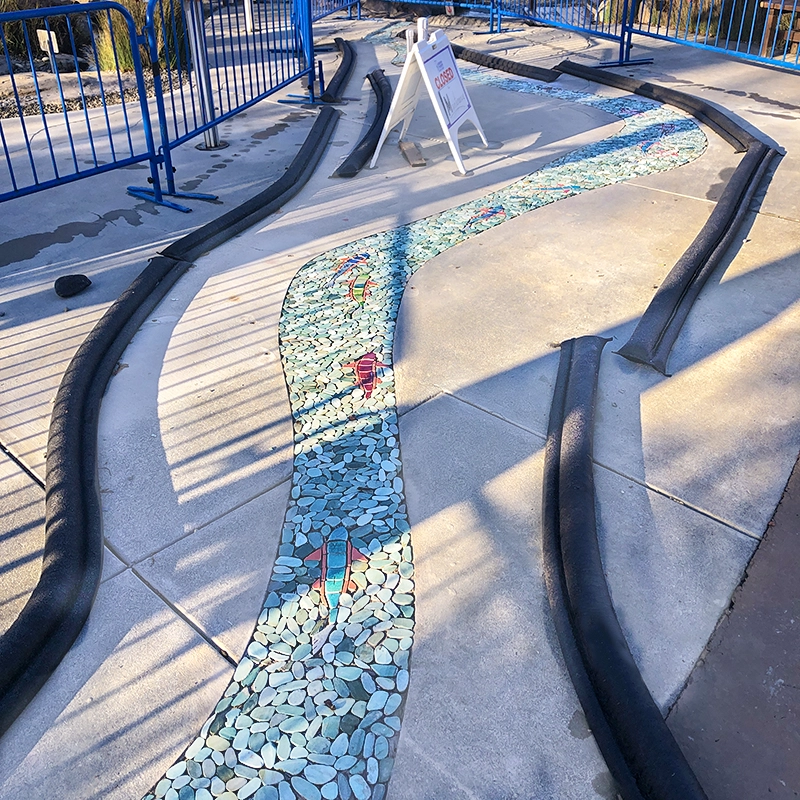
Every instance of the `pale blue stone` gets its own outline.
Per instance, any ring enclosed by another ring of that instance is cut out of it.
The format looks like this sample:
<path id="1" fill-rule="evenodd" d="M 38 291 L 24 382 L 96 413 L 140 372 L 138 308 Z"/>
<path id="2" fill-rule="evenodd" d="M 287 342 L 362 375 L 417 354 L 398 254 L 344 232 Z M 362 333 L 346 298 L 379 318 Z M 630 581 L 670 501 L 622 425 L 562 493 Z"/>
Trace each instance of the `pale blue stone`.
<path id="1" fill-rule="evenodd" d="M 367 764 L 367 780 L 370 784 L 374 784 L 377 782 L 379 773 L 378 761 L 373 757 L 368 759 Z"/>
<path id="2" fill-rule="evenodd" d="M 278 800 L 279 797 L 277 789 L 273 786 L 263 786 L 253 795 L 253 800 Z"/>
<path id="3" fill-rule="evenodd" d="M 321 785 L 335 779 L 336 775 L 336 770 L 332 767 L 319 764 L 309 764 L 304 771 L 304 775 L 307 780 L 317 785 Z"/>
<path id="4" fill-rule="evenodd" d="M 308 743 L 307 747 L 309 752 L 319 754 L 327 753 L 329 751 L 330 743 L 325 737 L 318 736 L 311 739 Z"/>
<path id="5" fill-rule="evenodd" d="M 374 693 L 370 698 L 367 705 L 367 710 L 370 711 L 379 710 L 383 709 L 386 704 L 388 697 L 388 693 L 382 689 Z"/>
<path id="6" fill-rule="evenodd" d="M 400 670 L 397 675 L 396 682 L 397 689 L 402 692 L 406 690 L 409 680 L 409 672 L 406 670 Z"/>
<path id="7" fill-rule="evenodd" d="M 322 797 L 326 800 L 336 800 L 338 797 L 338 788 L 336 782 L 330 782 L 321 787 L 321 793 Z"/>
<path id="8" fill-rule="evenodd" d="M 384 714 L 390 715 L 394 713 L 402 702 L 402 696 L 398 694 L 392 694 L 389 698 L 384 707 Z"/>
<path id="9" fill-rule="evenodd" d="M 296 795 L 291 789 L 290 785 L 284 781 L 279 786 L 279 800 L 296 800 Z"/>
<path id="10" fill-rule="evenodd" d="M 348 742 L 349 741 L 346 733 L 340 733 L 330 747 L 330 753 L 335 756 L 343 756 L 347 752 Z"/>
<path id="11" fill-rule="evenodd" d="M 239 754 L 238 758 L 240 763 L 252 768 L 258 769 L 264 766 L 264 762 L 259 755 L 247 749 L 243 749 Z"/>
<path id="12" fill-rule="evenodd" d="M 246 728 L 238 731 L 233 740 L 232 746 L 237 750 L 244 750 L 247 746 L 249 739 L 250 732 Z"/>
<path id="13" fill-rule="evenodd" d="M 359 679 L 362 674 L 362 670 L 358 667 L 346 666 L 341 666 L 336 668 L 336 676 L 346 681 L 353 681 Z"/>
<path id="14" fill-rule="evenodd" d="M 364 758 L 368 758 L 373 755 L 373 750 L 376 736 L 372 732 L 366 734 L 362 753 Z"/>
<path id="15" fill-rule="evenodd" d="M 263 783 L 270 786 L 280 783 L 284 778 L 283 774 L 279 772 L 268 769 L 263 769 L 260 774 Z"/>
<path id="16" fill-rule="evenodd" d="M 339 735 L 340 717 L 336 716 L 328 716 L 323 720 L 322 727 L 322 734 L 329 739 L 334 739 Z"/>
<path id="17" fill-rule="evenodd" d="M 291 779 L 291 783 L 292 787 L 299 796 L 305 800 L 321 800 L 321 793 L 313 784 L 301 777 L 297 776 Z"/>
<path id="18" fill-rule="evenodd" d="M 369 800 L 371 793 L 370 785 L 359 775 L 352 775 L 349 779 L 350 786 L 357 800 Z"/>
<path id="19" fill-rule="evenodd" d="M 290 733 L 302 732 L 308 728 L 308 721 L 303 717 L 291 717 L 284 720 L 278 725 L 280 730 L 285 733 Z"/>
<path id="20" fill-rule="evenodd" d="M 293 661 L 300 661 L 309 655 L 311 652 L 312 647 L 310 643 L 305 643 L 307 644 L 302 644 L 297 647 L 292 654 L 291 657 Z"/>
<path id="21" fill-rule="evenodd" d="M 309 754 L 308 758 L 310 762 L 331 766 L 335 763 L 336 757 L 329 754 L 313 754 Z"/>
<path id="22" fill-rule="evenodd" d="M 254 795 L 257 790 L 261 787 L 261 783 L 260 778 L 256 777 L 249 780 L 247 784 L 238 791 L 237 796 L 238 800 L 246 800 Z"/>
<path id="23" fill-rule="evenodd" d="M 366 732 L 362 728 L 357 728 L 350 737 L 350 742 L 348 750 L 348 753 L 353 756 L 359 755 L 362 749 Z"/>
<path id="24" fill-rule="evenodd" d="M 388 739 L 384 736 L 380 736 L 375 740 L 374 753 L 376 759 L 380 760 L 386 757 L 389 751 L 389 746 Z"/>
<path id="25" fill-rule="evenodd" d="M 357 760 L 355 756 L 349 755 L 344 755 L 338 758 L 334 764 L 335 769 L 338 771 L 345 771 L 351 769 L 355 764 Z"/>
<path id="26" fill-rule="evenodd" d="M 339 795 L 342 800 L 350 800 L 352 793 L 346 774 L 341 773 L 337 775 L 337 786 L 339 791 Z"/>

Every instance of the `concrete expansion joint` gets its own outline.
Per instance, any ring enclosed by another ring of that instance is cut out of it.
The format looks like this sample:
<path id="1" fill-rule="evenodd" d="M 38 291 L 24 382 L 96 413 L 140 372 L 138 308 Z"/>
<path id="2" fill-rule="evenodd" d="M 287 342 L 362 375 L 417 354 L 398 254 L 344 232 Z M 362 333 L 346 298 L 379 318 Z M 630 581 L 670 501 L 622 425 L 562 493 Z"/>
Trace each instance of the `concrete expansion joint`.
<path id="1" fill-rule="evenodd" d="M 516 421 L 510 419 L 497 412 L 470 401 L 452 392 L 443 391 L 443 394 L 478 411 L 482 412 L 518 429 L 534 436 L 542 440 L 542 442 L 546 441 L 546 436 L 539 432 Z"/>
<path id="2" fill-rule="evenodd" d="M 614 468 L 600 461 L 593 459 L 594 464 L 638 485 L 664 497 L 672 501 L 733 531 L 756 541 L 761 541 L 760 536 L 708 510 L 694 504 L 668 491 Z"/>
<path id="3" fill-rule="evenodd" d="M 0 451 L 5 455 L 42 490 L 45 488 L 44 481 L 8 448 L 4 444 L 0 443 Z"/>
<path id="4" fill-rule="evenodd" d="M 191 617 L 188 613 L 175 603 L 143 576 L 136 566 L 129 566 L 130 571 L 147 589 L 155 595 L 177 616 L 197 633 L 203 640 L 232 666 L 236 667 L 238 662 L 220 645 L 216 642 L 211 634 L 207 632 L 199 622 Z"/>

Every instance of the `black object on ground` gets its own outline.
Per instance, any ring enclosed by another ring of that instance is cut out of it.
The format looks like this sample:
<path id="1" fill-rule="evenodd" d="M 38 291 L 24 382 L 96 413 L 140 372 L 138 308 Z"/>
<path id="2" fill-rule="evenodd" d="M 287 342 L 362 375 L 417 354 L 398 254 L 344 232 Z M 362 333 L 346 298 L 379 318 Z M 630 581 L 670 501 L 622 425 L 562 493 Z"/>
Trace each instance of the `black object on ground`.
<path id="1" fill-rule="evenodd" d="M 616 352 L 629 360 L 650 366 L 662 374 L 667 374 L 667 359 L 693 304 L 709 277 L 725 255 L 746 215 L 753 197 L 777 151 L 746 130 L 727 113 L 698 98 L 679 91 L 564 60 L 556 67 L 558 71 L 615 87 L 681 108 L 714 130 L 733 146 L 736 151 L 746 153 L 729 180 L 715 209 L 693 242 L 663 281 L 641 318 L 629 340 Z"/>
<path id="2" fill-rule="evenodd" d="M 624 800 L 708 800 L 656 706 L 631 654 L 616 615 L 605 578 L 597 537 L 592 455 L 595 396 L 601 352 L 608 339 L 586 335 L 563 343 L 547 438 L 543 490 L 543 545 L 548 596 L 565 660 L 588 723 Z"/>
<path id="3" fill-rule="evenodd" d="M 375 117 L 367 132 L 344 161 L 334 172 L 332 177 L 339 177 L 348 178 L 355 177 L 371 157 L 374 152 L 390 109 L 392 97 L 392 88 L 382 70 L 377 69 L 370 72 L 367 76 L 376 97 L 377 104 Z"/>
<path id="4" fill-rule="evenodd" d="M 558 79 L 560 74 L 558 71 L 514 61 L 501 57 L 482 53 L 456 44 L 452 44 L 452 49 L 455 56 L 462 60 L 482 66 L 520 76 L 546 82 L 552 82 Z"/>
<path id="5" fill-rule="evenodd" d="M 668 358 L 681 329 L 705 283 L 721 261 L 749 210 L 750 203 L 776 151 L 762 142 L 754 142 L 735 170 L 711 215 L 692 243 L 677 262 L 660 285 L 629 339 L 617 352 L 628 360 L 647 365 L 666 375 Z"/>
<path id="6" fill-rule="evenodd" d="M 336 103 L 341 102 L 344 90 L 355 66 L 356 57 L 354 48 L 350 43 L 340 37 L 336 37 L 334 42 L 342 57 L 336 72 L 327 85 L 325 91 L 320 98 L 323 102 L 330 103 Z"/>
<path id="7" fill-rule="evenodd" d="M 82 274 L 69 275 L 62 276 L 55 280 L 54 289 L 58 297 L 68 298 L 76 295 L 88 288 L 92 283 L 88 277 Z"/>
<path id="8" fill-rule="evenodd" d="M 64 375 L 54 403 L 48 437 L 45 488 L 45 539 L 42 574 L 26 605 L 0 640 L 0 737 L 7 730 L 48 679 L 76 639 L 88 617 L 101 579 L 103 551 L 100 502 L 96 480 L 97 427 L 101 397 L 121 354 L 143 321 L 190 265 L 190 260 L 216 247 L 273 212 L 303 187 L 319 161 L 340 113 L 329 106 L 322 109 L 307 138 L 284 175 L 258 195 L 170 245 L 161 255 L 156 256 L 101 318 L 78 349 Z"/>
<path id="9" fill-rule="evenodd" d="M 796 463 L 776 512 L 734 595 L 728 611 L 721 619 L 684 690 L 668 717 L 669 725 L 712 800 L 736 798 L 770 798 L 776 800 L 794 800 L 800 791 L 800 707 L 796 699 L 800 680 L 800 595 L 797 590 L 797 566 L 800 562 L 800 462 Z"/>

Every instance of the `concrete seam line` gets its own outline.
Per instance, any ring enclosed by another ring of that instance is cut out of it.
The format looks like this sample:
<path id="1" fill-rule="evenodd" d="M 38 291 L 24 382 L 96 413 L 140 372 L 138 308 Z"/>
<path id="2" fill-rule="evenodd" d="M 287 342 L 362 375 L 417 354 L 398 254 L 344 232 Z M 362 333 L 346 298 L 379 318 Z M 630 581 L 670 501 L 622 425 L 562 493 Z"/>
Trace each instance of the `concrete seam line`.
<path id="1" fill-rule="evenodd" d="M 586 716 L 624 800 L 708 800 L 672 735 L 641 676 L 623 634 L 607 586 L 597 537 L 592 452 L 595 399 L 602 350 L 608 339 L 595 336 L 586 336 L 564 342 L 548 429 L 543 494 L 543 544 L 548 592 L 561 646 Z"/>
<path id="2" fill-rule="evenodd" d="M 332 177 L 348 178 L 355 177 L 367 162 L 374 152 L 390 109 L 392 97 L 392 88 L 382 70 L 376 69 L 367 75 L 372 89 L 375 94 L 377 104 L 375 118 L 366 133 L 339 167 L 334 172 Z"/>
<path id="3" fill-rule="evenodd" d="M 103 550 L 102 523 L 96 474 L 97 423 L 102 396 L 115 364 L 142 321 L 192 263 L 184 255 L 196 258 L 269 214 L 280 203 L 299 192 L 319 162 L 339 115 L 335 108 L 323 107 L 307 138 L 285 175 L 258 195 L 169 246 L 162 254 L 156 256 L 107 310 L 76 351 L 63 376 L 53 408 L 48 437 L 45 488 L 45 541 L 41 576 L 23 610 L 0 639 L 0 737 L 4 734 L 49 678 L 77 638 L 88 617 L 101 579 Z"/>
<path id="4" fill-rule="evenodd" d="M 321 96 L 322 101 L 328 103 L 334 103 L 341 102 L 343 93 L 355 66 L 356 60 L 355 51 L 351 43 L 339 37 L 335 37 L 334 42 L 342 57 L 336 72 L 327 85 L 326 90 Z"/>

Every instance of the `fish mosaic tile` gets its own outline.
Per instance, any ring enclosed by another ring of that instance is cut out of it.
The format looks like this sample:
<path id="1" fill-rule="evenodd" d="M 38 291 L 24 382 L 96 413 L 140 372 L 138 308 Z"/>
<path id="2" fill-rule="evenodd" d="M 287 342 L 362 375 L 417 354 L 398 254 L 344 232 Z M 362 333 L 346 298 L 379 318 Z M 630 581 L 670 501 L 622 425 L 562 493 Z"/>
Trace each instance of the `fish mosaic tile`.
<path id="1" fill-rule="evenodd" d="M 286 293 L 279 325 L 280 345 L 294 425 L 294 480 L 268 593 L 252 637 L 223 697 L 188 748 L 143 800 L 383 800 L 391 774 L 408 683 L 414 624 L 414 572 L 411 537 L 404 496 L 392 367 L 393 333 L 402 294 L 409 277 L 428 260 L 463 241 L 519 215 L 582 192 L 677 167 L 700 156 L 707 139 L 690 117 L 639 97 L 605 98 L 546 86 L 485 71 L 466 70 L 464 77 L 512 91 L 544 94 L 600 108 L 625 120 L 622 130 L 608 138 L 576 150 L 496 191 L 438 214 L 340 246 L 311 260 L 298 271 Z"/>

